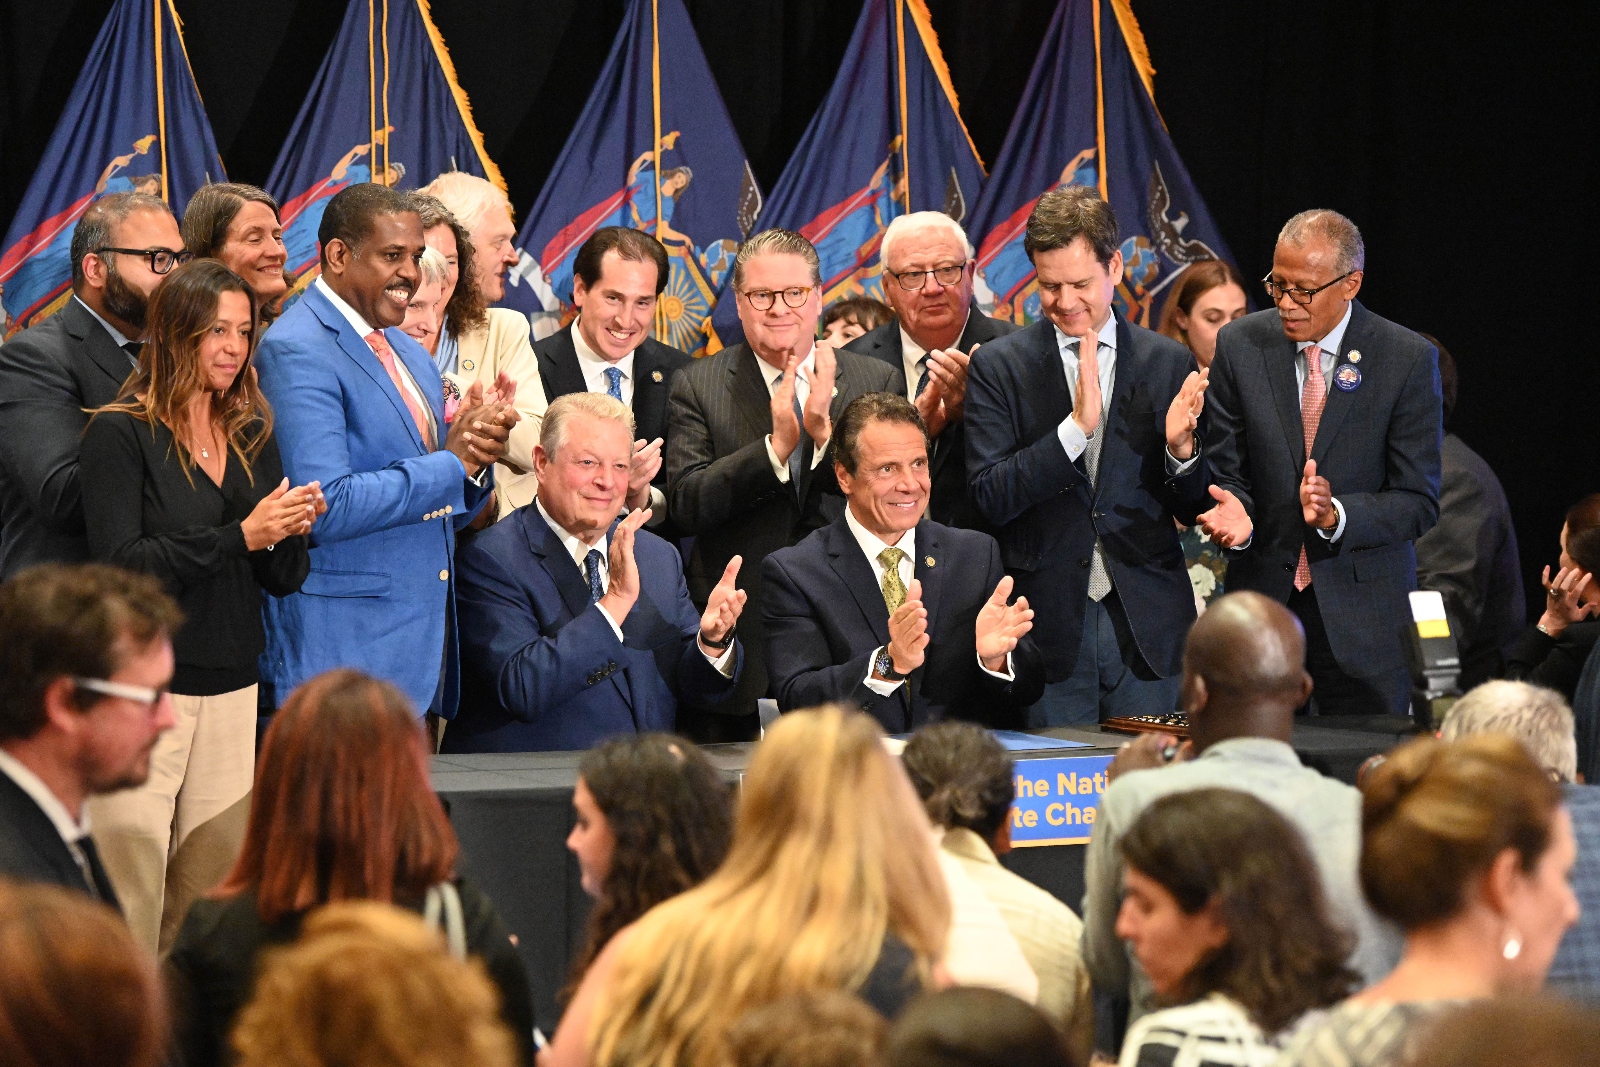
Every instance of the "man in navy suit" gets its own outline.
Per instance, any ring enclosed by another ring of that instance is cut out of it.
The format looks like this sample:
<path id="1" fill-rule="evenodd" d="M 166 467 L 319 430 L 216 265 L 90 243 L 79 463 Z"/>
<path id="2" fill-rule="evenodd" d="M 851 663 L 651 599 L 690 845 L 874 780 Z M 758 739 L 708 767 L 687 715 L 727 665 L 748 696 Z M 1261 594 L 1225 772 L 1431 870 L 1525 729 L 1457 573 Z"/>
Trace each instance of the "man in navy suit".
<path id="1" fill-rule="evenodd" d="M 1276 308 L 1240 318 L 1220 331 L 1211 377 L 1213 442 L 1210 447 L 1218 504 L 1203 517 L 1210 536 L 1229 548 L 1228 590 L 1254 590 L 1288 605 L 1305 626 L 1307 668 L 1315 682 L 1311 702 L 1321 714 L 1406 714 L 1411 683 L 1404 656 L 1404 630 L 1411 620 L 1408 593 L 1417 587 L 1414 541 L 1437 523 L 1441 476 L 1442 400 L 1436 348 L 1419 335 L 1371 313 L 1355 300 L 1364 276 L 1364 246 L 1355 224 L 1336 212 L 1320 209 L 1300 213 L 1283 226 L 1265 287 Z"/>
<path id="2" fill-rule="evenodd" d="M 908 732 L 930 722 L 959 717 L 998 726 L 1021 725 L 1020 712 L 1039 698 L 1045 680 L 1037 651 L 1027 636 L 1034 616 L 1025 597 L 1007 605 L 1013 581 L 1003 573 L 998 546 L 988 534 L 944 526 L 925 518 L 931 492 L 927 431 L 917 408 L 901 394 L 867 393 L 849 404 L 835 427 L 834 473 L 848 502 L 844 516 L 792 546 L 770 553 L 762 564 L 769 673 L 781 711 L 850 700 L 877 718 L 890 733 Z"/>
<path id="3" fill-rule="evenodd" d="M 1124 268 L 1112 209 L 1091 188 L 1067 187 L 1044 194 L 1028 219 L 1024 246 L 1035 268 L 1045 320 L 983 345 L 970 361 L 966 403 L 968 468 L 977 507 L 996 528 L 1006 570 L 1039 612 L 1033 637 L 1042 651 L 1049 686 L 1029 718 L 1033 725 L 1060 725 L 1122 715 L 1166 714 L 1175 710 L 1184 638 L 1196 612 L 1175 520 L 1191 526 L 1206 503 L 1207 465 L 1197 433 L 1207 379 L 1184 346 L 1127 322 L 1111 305 Z"/>
<path id="4" fill-rule="evenodd" d="M 429 719 L 436 734 L 454 713 L 458 688 L 452 588 L 455 535 L 487 503 L 492 489 L 492 470 L 516 421 L 515 384 L 501 376 L 487 401 L 475 382 L 451 422 L 445 420 L 442 376 L 422 346 L 397 328 L 420 281 L 418 262 L 425 247 L 419 214 L 403 195 L 380 185 L 361 183 L 332 197 L 320 224 L 321 276 L 266 334 L 254 358 L 261 386 L 272 406 L 285 473 L 297 484 L 320 481 L 328 508 L 312 534 L 311 570 L 300 591 L 265 606 L 267 645 L 260 672 L 280 703 L 301 682 L 332 667 L 356 667 L 396 684 Z"/>
<path id="5" fill-rule="evenodd" d="M 635 429 L 632 414 L 621 402 L 603 394 L 579 391 L 556 399 L 545 413 L 534 457 L 539 489 L 535 502 L 514 512 L 464 547 L 459 558 L 464 677 L 463 711 L 444 740 L 448 752 L 581 750 L 617 733 L 674 729 L 680 702 L 707 704 L 723 699 L 735 686 L 743 655 L 734 630 L 748 595 L 734 586 L 741 560 L 733 556 L 700 613 L 691 602 L 676 548 L 641 528 L 651 516 L 647 508 L 618 521 L 628 490 Z"/>

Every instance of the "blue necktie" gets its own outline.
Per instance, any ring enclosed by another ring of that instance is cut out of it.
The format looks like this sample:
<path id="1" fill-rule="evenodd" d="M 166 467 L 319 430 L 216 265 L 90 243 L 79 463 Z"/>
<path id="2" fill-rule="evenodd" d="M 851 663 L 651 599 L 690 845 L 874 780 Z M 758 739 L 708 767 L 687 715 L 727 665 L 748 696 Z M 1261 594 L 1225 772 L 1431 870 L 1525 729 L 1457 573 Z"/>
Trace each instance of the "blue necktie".
<path id="1" fill-rule="evenodd" d="M 623 374 L 619 368 L 613 366 L 605 368 L 604 373 L 608 381 L 607 394 L 620 402 L 623 401 L 621 386 Z"/>
<path id="2" fill-rule="evenodd" d="M 596 549 L 590 549 L 586 556 L 585 564 L 591 600 L 591 604 L 597 602 L 605 595 L 605 584 L 602 577 L 601 568 L 603 561 L 602 553 Z"/>
<path id="3" fill-rule="evenodd" d="M 926 357 L 922 360 L 923 368 L 917 382 L 913 400 L 919 397 L 926 388 L 930 379 L 930 372 L 928 363 Z"/>
<path id="4" fill-rule="evenodd" d="M 800 439 L 788 460 L 788 467 L 791 477 L 791 484 L 797 494 L 800 492 L 800 482 L 804 469 L 803 455 L 806 438 L 804 426 L 803 408 L 796 388 L 793 398 L 793 408 L 797 422 L 801 432 Z M 775 380 L 775 387 L 781 385 L 784 376 L 781 372 Z"/>

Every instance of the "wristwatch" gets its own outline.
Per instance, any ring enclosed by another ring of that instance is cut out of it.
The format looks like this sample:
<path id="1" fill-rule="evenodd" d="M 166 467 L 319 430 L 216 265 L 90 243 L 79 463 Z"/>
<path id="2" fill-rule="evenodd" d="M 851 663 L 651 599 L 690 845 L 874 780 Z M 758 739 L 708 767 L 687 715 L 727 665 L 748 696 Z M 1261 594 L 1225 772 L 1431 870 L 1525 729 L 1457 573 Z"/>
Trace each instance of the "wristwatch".
<path id="1" fill-rule="evenodd" d="M 737 623 L 724 635 L 721 641 L 713 641 L 706 636 L 702 630 L 699 635 L 699 640 L 707 647 L 719 650 L 726 650 L 734 643 Z"/>
<path id="2" fill-rule="evenodd" d="M 887 646 L 881 646 L 875 657 L 873 671 L 874 675 L 886 680 L 894 682 L 902 681 L 908 676 L 895 670 L 892 656 Z"/>

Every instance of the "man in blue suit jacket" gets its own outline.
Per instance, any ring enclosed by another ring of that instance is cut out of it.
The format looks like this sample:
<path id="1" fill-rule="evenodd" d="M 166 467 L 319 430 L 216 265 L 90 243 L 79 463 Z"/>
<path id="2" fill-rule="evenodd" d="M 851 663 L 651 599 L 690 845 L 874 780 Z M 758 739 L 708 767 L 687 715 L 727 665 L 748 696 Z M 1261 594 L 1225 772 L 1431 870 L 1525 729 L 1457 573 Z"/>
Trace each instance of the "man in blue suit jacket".
<path id="1" fill-rule="evenodd" d="M 486 405 L 476 385 L 450 424 L 444 419 L 442 378 L 423 348 L 397 328 L 420 281 L 417 263 L 425 246 L 419 217 L 403 195 L 374 184 L 351 186 L 330 200 L 320 226 L 322 275 L 264 337 L 254 359 L 262 388 L 272 406 L 285 473 L 297 484 L 320 480 L 328 508 L 312 534 L 311 570 L 300 592 L 265 606 L 267 645 L 260 672 L 280 703 L 301 682 L 332 667 L 355 667 L 398 685 L 417 706 L 445 719 L 453 718 L 458 690 L 452 596 L 454 535 L 487 502 L 492 488 L 492 468 L 516 419 L 513 382 L 497 381 L 494 402 Z"/>
<path id="2" fill-rule="evenodd" d="M 1196 610 L 1174 519 L 1190 526 L 1207 500 L 1208 464 L 1201 454 L 1198 429 L 1207 377 L 1182 345 L 1127 322 L 1113 311 L 1112 301 L 1123 270 L 1115 217 L 1093 189 L 1067 187 L 1043 195 L 1028 220 L 1024 245 L 1036 269 L 1045 320 L 983 345 L 971 359 L 965 405 L 969 474 L 977 507 L 996 529 L 1006 570 L 1039 612 L 1033 636 L 1043 653 L 1049 686 L 1030 718 L 1034 725 L 1061 725 L 1123 715 L 1168 714 L 1176 705 L 1183 644 Z"/>
<path id="3" fill-rule="evenodd" d="M 629 407 L 605 394 L 584 391 L 559 397 L 546 410 L 534 456 L 539 488 L 535 502 L 519 509 L 464 547 L 459 558 L 463 661 L 463 711 L 445 738 L 445 752 L 581 750 L 617 733 L 674 729 L 680 703 L 708 704 L 723 699 L 735 686 L 743 656 L 733 632 L 748 595 L 734 586 L 741 558 L 733 557 L 700 614 L 690 598 L 676 548 L 641 528 L 652 512 L 642 508 L 617 521 L 626 506 L 636 427 Z"/>

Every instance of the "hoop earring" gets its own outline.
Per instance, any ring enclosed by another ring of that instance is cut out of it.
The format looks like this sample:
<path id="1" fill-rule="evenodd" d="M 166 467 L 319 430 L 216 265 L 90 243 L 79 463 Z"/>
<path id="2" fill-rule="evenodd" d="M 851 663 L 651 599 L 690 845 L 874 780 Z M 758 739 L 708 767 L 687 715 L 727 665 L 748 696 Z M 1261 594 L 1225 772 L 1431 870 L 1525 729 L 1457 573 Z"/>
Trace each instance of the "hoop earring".
<path id="1" fill-rule="evenodd" d="M 1513 933 L 1504 944 L 1502 952 L 1504 958 L 1508 961 L 1515 960 L 1520 954 L 1523 946 L 1521 940 Z"/>

